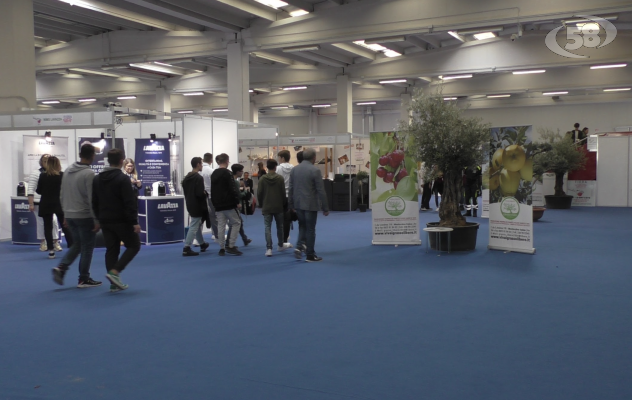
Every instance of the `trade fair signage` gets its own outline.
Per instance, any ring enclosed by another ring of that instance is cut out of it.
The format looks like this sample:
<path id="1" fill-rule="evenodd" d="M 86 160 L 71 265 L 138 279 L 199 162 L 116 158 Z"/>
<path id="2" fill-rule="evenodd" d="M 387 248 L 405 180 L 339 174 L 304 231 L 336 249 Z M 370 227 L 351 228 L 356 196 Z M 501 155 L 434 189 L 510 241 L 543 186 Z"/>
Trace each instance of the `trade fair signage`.
<path id="1" fill-rule="evenodd" d="M 168 184 L 171 178 L 170 169 L 171 160 L 170 153 L 170 142 L 166 139 L 136 139 L 136 144 L 135 159 L 138 178 L 142 183 L 143 187 L 151 186 L 156 182 L 164 182 L 168 194 L 169 193 Z"/>
<path id="2" fill-rule="evenodd" d="M 597 181 L 579 180 L 567 180 L 567 186 L 566 193 L 573 196 L 572 202 L 572 206 L 583 206 L 594 207 L 596 204 L 596 187 Z"/>
<path id="3" fill-rule="evenodd" d="M 109 139 L 94 138 L 80 137 L 78 140 L 78 152 L 83 145 L 88 143 L 93 145 L 95 148 L 95 157 L 93 163 L 91 164 L 91 168 L 97 175 L 102 171 L 104 167 L 108 166 L 107 161 L 107 153 L 112 147 L 112 140 L 114 140 L 114 148 L 125 149 L 125 139 L 119 138 L 114 139 L 108 138 Z"/>
<path id="4" fill-rule="evenodd" d="M 23 170 L 25 175 L 31 174 L 31 172 L 40 168 L 39 161 L 43 154 L 48 154 L 59 158 L 62 167 L 65 171 L 68 165 L 68 137 L 59 137 L 53 136 L 47 139 L 45 136 L 23 136 Z"/>

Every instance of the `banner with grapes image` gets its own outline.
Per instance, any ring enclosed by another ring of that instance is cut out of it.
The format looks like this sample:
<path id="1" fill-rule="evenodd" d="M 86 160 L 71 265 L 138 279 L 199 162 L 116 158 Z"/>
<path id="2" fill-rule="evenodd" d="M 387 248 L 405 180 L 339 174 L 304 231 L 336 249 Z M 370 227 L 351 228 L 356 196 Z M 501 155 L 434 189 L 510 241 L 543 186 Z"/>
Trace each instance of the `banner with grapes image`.
<path id="1" fill-rule="evenodd" d="M 373 234 L 373 244 L 401 244 L 420 245 L 419 224 L 417 177 L 417 162 L 407 153 L 404 140 L 395 132 L 377 132 L 370 135 L 371 198 L 372 208 Z"/>
<path id="2" fill-rule="evenodd" d="M 533 154 L 535 147 L 532 141 L 532 126 L 495 127 L 491 129 L 491 143 L 489 157 L 490 165 L 483 177 L 483 189 L 489 190 L 489 248 L 494 249 L 530 253 L 536 253 L 533 244 L 533 212 L 531 202 L 534 188 L 533 173 Z"/>

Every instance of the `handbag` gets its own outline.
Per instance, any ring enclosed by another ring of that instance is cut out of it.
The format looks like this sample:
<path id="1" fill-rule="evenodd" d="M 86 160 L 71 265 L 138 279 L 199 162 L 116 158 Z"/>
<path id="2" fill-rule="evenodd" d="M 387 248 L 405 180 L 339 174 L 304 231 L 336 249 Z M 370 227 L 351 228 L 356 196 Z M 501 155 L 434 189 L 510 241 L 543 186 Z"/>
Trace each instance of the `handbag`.
<path id="1" fill-rule="evenodd" d="M 295 210 L 291 210 L 291 221 L 298 221 L 298 216 Z"/>

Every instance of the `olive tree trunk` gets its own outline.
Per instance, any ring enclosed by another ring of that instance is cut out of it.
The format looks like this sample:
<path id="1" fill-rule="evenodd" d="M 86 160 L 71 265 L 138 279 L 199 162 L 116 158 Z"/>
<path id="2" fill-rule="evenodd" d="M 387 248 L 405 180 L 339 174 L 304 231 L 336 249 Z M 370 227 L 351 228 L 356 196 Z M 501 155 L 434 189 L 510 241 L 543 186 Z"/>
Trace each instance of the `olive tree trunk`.
<path id="1" fill-rule="evenodd" d="M 461 197 L 462 185 L 462 175 L 460 171 L 449 171 L 444 173 L 444 189 L 443 191 L 439 214 L 440 218 L 440 226 L 452 227 L 455 226 L 464 226 L 466 222 L 459 209 L 459 202 Z"/>
<path id="2" fill-rule="evenodd" d="M 555 186 L 554 188 L 555 192 L 554 196 L 562 196 L 566 195 L 566 194 L 563 189 L 563 181 L 565 173 L 563 172 L 556 172 L 555 175 Z"/>

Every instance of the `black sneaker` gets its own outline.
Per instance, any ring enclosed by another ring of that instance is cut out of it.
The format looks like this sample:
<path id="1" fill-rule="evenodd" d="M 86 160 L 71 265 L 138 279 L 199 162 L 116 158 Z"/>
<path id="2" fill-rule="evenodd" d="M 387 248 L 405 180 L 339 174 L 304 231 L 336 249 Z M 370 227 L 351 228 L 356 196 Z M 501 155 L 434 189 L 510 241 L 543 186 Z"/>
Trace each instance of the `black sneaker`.
<path id="1" fill-rule="evenodd" d="M 218 255 L 221 256 L 225 256 L 225 249 L 220 249 Z"/>
<path id="2" fill-rule="evenodd" d="M 228 254 L 239 256 L 241 256 L 243 253 L 236 248 L 238 247 L 229 247 L 227 248 L 226 248 L 225 252 Z"/>
<path id="3" fill-rule="evenodd" d="M 205 252 L 210 245 L 208 242 L 206 242 L 200 245 L 200 252 Z"/>
<path id="4" fill-rule="evenodd" d="M 186 257 L 189 256 L 198 256 L 199 254 L 199 253 L 192 250 L 191 249 L 191 248 L 187 246 L 188 247 L 184 247 L 182 254 L 182 255 Z"/>
<path id="5" fill-rule="evenodd" d="M 56 255 L 55 251 L 49 251 L 48 256 L 49 259 L 53 259 L 57 256 Z"/>
<path id="6" fill-rule="evenodd" d="M 252 241 L 252 239 L 248 239 L 244 240 L 244 246 L 248 246 Z"/>
<path id="7" fill-rule="evenodd" d="M 80 288 L 87 288 L 101 286 L 103 282 L 93 280 L 92 278 L 90 278 L 83 280 L 79 279 L 77 287 Z"/>
<path id="8" fill-rule="evenodd" d="M 323 260 L 322 258 L 315 255 L 311 255 L 306 257 L 306 262 L 318 262 Z"/>
<path id="9" fill-rule="evenodd" d="M 53 278 L 54 282 L 60 285 L 63 285 L 63 282 L 66 271 L 58 267 L 52 269 Z"/>

